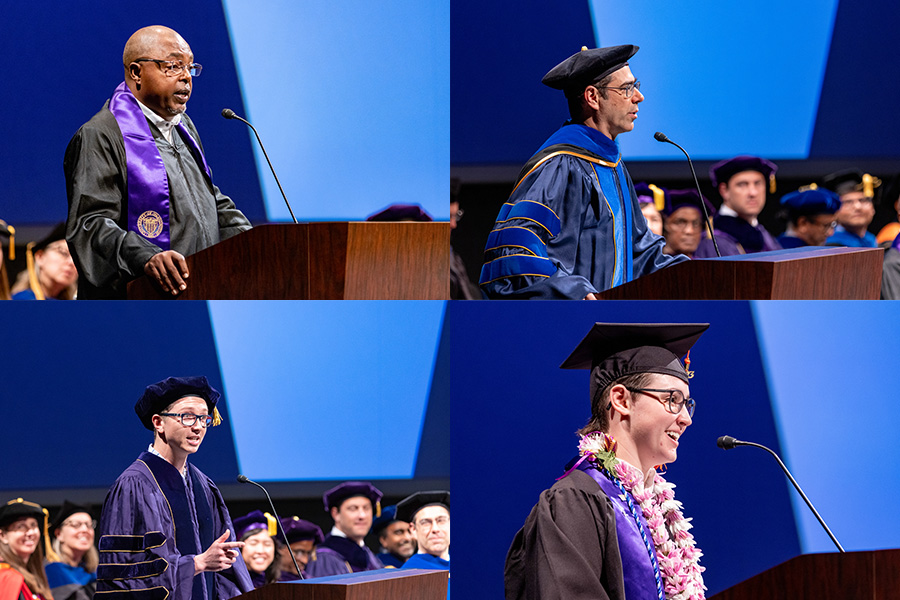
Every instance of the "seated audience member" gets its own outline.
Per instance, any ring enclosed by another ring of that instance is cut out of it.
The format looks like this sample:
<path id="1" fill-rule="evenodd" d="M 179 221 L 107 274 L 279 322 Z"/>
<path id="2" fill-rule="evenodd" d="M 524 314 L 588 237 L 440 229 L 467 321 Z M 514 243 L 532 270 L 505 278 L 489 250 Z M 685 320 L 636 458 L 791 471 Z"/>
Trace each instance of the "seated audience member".
<path id="1" fill-rule="evenodd" d="M 450 511 L 450 491 L 426 491 L 414 493 L 397 504 L 397 517 L 409 523 L 418 544 L 418 551 L 403 565 L 402 569 L 433 569 L 450 571 Z M 448 581 L 448 599 L 450 594 Z"/>
<path id="2" fill-rule="evenodd" d="M 383 564 L 365 544 L 364 540 L 372 525 L 373 515 L 380 516 L 380 501 L 383 494 L 369 482 L 345 482 L 325 492 L 323 498 L 325 509 L 331 516 L 334 521 L 334 527 L 317 548 L 317 560 L 309 564 L 307 568 L 311 577 L 317 577 L 379 569 L 383 568 Z"/>
<path id="3" fill-rule="evenodd" d="M 382 550 L 377 556 L 386 567 L 400 568 L 416 550 L 415 540 L 410 530 L 409 523 L 396 518 L 396 505 L 384 507 L 380 517 L 374 520 L 371 532 L 377 536 Z"/>
<path id="4" fill-rule="evenodd" d="M 24 288 L 20 290 L 18 285 L 13 291 L 13 300 L 39 300 L 50 299 L 69 300 L 74 299 L 77 288 L 78 275 L 65 238 L 65 223 L 57 226 L 47 237 L 36 243 L 29 243 L 26 252 L 28 278 Z"/>
<path id="5" fill-rule="evenodd" d="M 890 248 L 898 234 L 900 234 L 900 198 L 897 198 L 894 203 L 894 212 L 896 216 L 895 220 L 885 225 L 879 232 L 876 237 L 876 241 L 879 246 L 885 248 Z"/>
<path id="6" fill-rule="evenodd" d="M 9 502 L 0 508 L 0 600 L 52 600 L 52 596 L 43 565 L 44 549 L 42 534 L 46 532 L 47 514 L 41 506 L 18 498 Z"/>
<path id="7" fill-rule="evenodd" d="M 827 239 L 826 245 L 856 247 L 877 247 L 876 236 L 867 230 L 875 215 L 875 189 L 881 185 L 881 180 L 856 169 L 848 169 L 829 174 L 823 180 L 823 186 L 839 195 L 841 205 L 835 216 L 838 225 L 833 234 Z"/>
<path id="8" fill-rule="evenodd" d="M 663 212 L 664 220 L 663 229 L 666 240 L 665 253 L 674 255 L 681 254 L 692 258 L 700 243 L 706 228 L 704 216 L 699 205 L 700 197 L 695 189 L 685 189 L 681 190 L 669 190 L 666 194 L 666 203 Z M 704 196 L 703 200 L 710 216 L 715 215 L 715 208 Z"/>
<path id="9" fill-rule="evenodd" d="M 890 248 L 886 251 L 884 259 L 881 298 L 889 300 L 900 300 L 900 234 L 898 234 Z"/>
<path id="10" fill-rule="evenodd" d="M 295 559 L 305 579 L 307 575 L 306 570 L 309 563 L 316 560 L 315 546 L 321 543 L 324 539 L 321 529 L 315 524 L 295 516 L 281 519 L 281 524 L 290 545 L 288 549 L 284 549 L 281 555 L 282 582 L 298 579 L 294 562 Z"/>
<path id="11" fill-rule="evenodd" d="M 837 194 L 829 190 L 812 187 L 802 188 L 797 191 L 786 194 L 780 201 L 788 221 L 787 230 L 777 238 L 783 248 L 793 248 L 805 246 L 823 246 L 830 235 L 835 232 L 835 214 L 842 206 Z"/>
<path id="12" fill-rule="evenodd" d="M 723 200 L 722 204 L 713 220 L 713 225 L 717 244 L 722 257 L 782 249 L 777 241 L 757 220 L 766 204 L 766 182 L 768 181 L 769 193 L 775 193 L 775 174 L 778 166 L 765 159 L 752 156 L 739 156 L 710 166 L 711 183 L 718 191 Z M 702 240 L 693 258 L 708 258 L 716 256 L 713 241 L 707 238 Z"/>
<path id="13" fill-rule="evenodd" d="M 281 565 L 280 560 L 276 560 L 278 545 L 276 541 L 278 521 L 270 514 L 256 510 L 234 520 L 235 535 L 238 541 L 243 542 L 242 556 L 251 576 L 251 580 L 255 588 L 279 581 L 281 573 Z"/>
<path id="14" fill-rule="evenodd" d="M 96 587 L 96 574 L 99 558 L 98 550 L 94 545 L 96 521 L 88 508 L 71 503 L 66 499 L 50 526 L 50 531 L 53 537 L 52 547 L 59 560 L 48 562 L 45 569 L 54 600 L 92 600 Z"/>
<path id="15" fill-rule="evenodd" d="M 0 300 L 7 300 L 11 299 L 8 273 L 4 259 L 2 244 L 0 244 Z M 14 239 L 15 228 L 8 224 L 4 221 L 0 219 L 0 239 L 6 237 L 9 241 L 10 260 L 15 260 L 15 255 L 14 251 L 15 247 Z"/>
<path id="16" fill-rule="evenodd" d="M 663 222 L 660 214 L 664 207 L 665 199 L 665 190 L 649 183 L 639 182 L 634 186 L 642 213 L 647 221 L 648 229 L 657 235 L 663 235 Z"/>

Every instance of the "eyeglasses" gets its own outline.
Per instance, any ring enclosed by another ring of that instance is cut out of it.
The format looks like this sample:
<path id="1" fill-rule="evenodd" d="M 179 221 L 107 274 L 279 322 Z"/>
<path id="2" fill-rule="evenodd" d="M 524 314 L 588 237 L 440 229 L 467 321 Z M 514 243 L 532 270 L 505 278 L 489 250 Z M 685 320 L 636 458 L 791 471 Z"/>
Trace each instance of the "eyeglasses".
<path id="1" fill-rule="evenodd" d="M 441 526 L 448 524 L 451 519 L 447 516 L 441 516 L 434 519 L 426 518 L 416 521 L 416 526 L 424 529 L 428 529 L 432 528 L 435 524 Z"/>
<path id="2" fill-rule="evenodd" d="M 627 99 L 633 97 L 635 91 L 639 91 L 641 86 L 641 82 L 637 80 L 636 81 L 628 83 L 620 87 L 600 86 L 593 86 L 599 89 L 609 89 L 618 91 L 623 92 L 625 98 Z"/>
<path id="3" fill-rule="evenodd" d="M 686 405 L 689 417 L 693 417 L 696 401 L 691 397 L 685 398 L 683 393 L 679 390 L 673 389 L 630 388 L 625 388 L 634 393 L 643 393 L 666 405 L 669 412 L 678 415 Z M 668 394 L 665 398 L 659 398 L 645 392 L 655 392 Z"/>
<path id="4" fill-rule="evenodd" d="M 26 533 L 33 530 L 40 531 L 40 526 L 35 520 L 30 523 L 27 521 L 22 521 L 13 524 L 7 528 L 7 531 L 12 532 L 22 533 Z"/>
<path id="5" fill-rule="evenodd" d="M 158 413 L 162 416 L 175 417 L 180 417 L 181 424 L 187 427 L 192 427 L 199 421 L 204 428 L 210 427 L 213 421 L 213 417 L 209 415 L 197 415 L 190 413 Z"/>
<path id="6" fill-rule="evenodd" d="M 693 229 L 698 230 L 702 227 L 702 221 L 698 219 L 694 220 L 678 219 L 673 219 L 668 222 L 668 227 L 672 229 L 684 230 L 691 226 Z"/>
<path id="7" fill-rule="evenodd" d="M 463 209 L 459 209 L 455 212 L 455 218 L 457 222 L 461 220 L 463 218 L 464 214 L 464 210 Z M 454 216 L 452 213 L 451 216 Z"/>
<path id="8" fill-rule="evenodd" d="M 47 246 L 44 250 L 54 252 L 61 256 L 63 259 L 67 259 L 71 258 L 71 255 L 66 244 L 56 246 Z"/>
<path id="9" fill-rule="evenodd" d="M 96 520 L 87 520 L 77 521 L 67 520 L 62 523 L 62 526 L 68 526 L 74 529 L 80 529 L 84 528 L 91 529 L 95 529 L 97 524 Z"/>
<path id="10" fill-rule="evenodd" d="M 202 70 L 202 65 L 195 63 L 186 64 L 181 61 L 169 61 L 156 59 L 142 58 L 132 62 L 153 62 L 159 65 L 167 77 L 174 77 L 179 75 L 186 70 L 193 77 L 199 76 Z"/>

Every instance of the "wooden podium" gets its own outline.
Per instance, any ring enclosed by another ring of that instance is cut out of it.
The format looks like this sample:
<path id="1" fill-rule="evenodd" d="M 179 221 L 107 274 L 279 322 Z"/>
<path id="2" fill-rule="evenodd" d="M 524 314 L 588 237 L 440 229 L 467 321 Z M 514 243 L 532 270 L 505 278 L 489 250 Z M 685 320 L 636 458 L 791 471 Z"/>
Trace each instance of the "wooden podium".
<path id="1" fill-rule="evenodd" d="M 387 600 L 391 599 L 430 600 L 445 600 L 447 595 L 449 572 L 444 570 L 398 569 L 382 569 L 378 570 L 290 582 L 270 584 L 236 597 L 242 600 Z"/>
<path id="2" fill-rule="evenodd" d="M 711 597 L 710 600 L 739 600 L 780 599 L 801 600 L 805 599 L 828 600 L 888 600 L 900 597 L 900 549 L 876 551 L 800 555 L 787 561 Z"/>
<path id="3" fill-rule="evenodd" d="M 144 276 L 128 284 L 128 299 L 241 300 L 313 299 L 325 300 L 346 299 L 449 299 L 450 228 L 446 222 L 324 222 L 296 224 L 271 224 L 258 226 L 186 258 L 190 275 L 187 290 L 176 297 L 162 293 L 153 281 Z"/>
<path id="4" fill-rule="evenodd" d="M 816 300 L 877 300 L 880 296 L 881 278 L 884 249 L 833 247 L 804 247 L 800 248 L 708 259 L 697 259 L 672 266 L 598 294 L 600 299 L 621 300 Z"/>

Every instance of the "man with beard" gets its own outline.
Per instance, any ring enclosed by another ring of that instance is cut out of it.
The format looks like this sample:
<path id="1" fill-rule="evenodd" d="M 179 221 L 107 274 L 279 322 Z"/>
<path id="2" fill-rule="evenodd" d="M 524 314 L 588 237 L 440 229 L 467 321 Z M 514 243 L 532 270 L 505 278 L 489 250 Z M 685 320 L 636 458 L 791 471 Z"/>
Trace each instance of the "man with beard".
<path id="1" fill-rule="evenodd" d="M 416 551 L 416 543 L 414 535 L 411 533 L 409 523 L 396 518 L 397 505 L 383 507 L 381 516 L 374 520 L 371 533 L 376 535 L 382 550 L 376 557 L 387 567 L 400 568 Z"/>
<path id="2" fill-rule="evenodd" d="M 189 273 L 184 258 L 252 227 L 247 219 L 213 183 L 196 128 L 184 112 L 193 88 L 193 78 L 202 72 L 188 43 L 176 32 L 162 25 L 142 28 L 130 37 L 123 51 L 125 78 L 100 112 L 78 130 L 67 147 L 64 161 L 69 207 L 66 237 L 79 274 L 78 299 L 124 299 L 128 282 L 146 273 L 164 292 L 176 295 L 187 289 Z"/>
<path id="3" fill-rule="evenodd" d="M 380 501 L 383 494 L 370 483 L 353 481 L 343 483 L 325 492 L 323 498 L 325 509 L 331 516 L 334 522 L 334 527 L 317 548 L 316 560 L 308 565 L 307 569 L 311 577 L 317 577 L 370 570 L 381 569 L 384 565 L 365 544 L 364 540 L 371 528 L 374 514 L 380 517 Z"/>

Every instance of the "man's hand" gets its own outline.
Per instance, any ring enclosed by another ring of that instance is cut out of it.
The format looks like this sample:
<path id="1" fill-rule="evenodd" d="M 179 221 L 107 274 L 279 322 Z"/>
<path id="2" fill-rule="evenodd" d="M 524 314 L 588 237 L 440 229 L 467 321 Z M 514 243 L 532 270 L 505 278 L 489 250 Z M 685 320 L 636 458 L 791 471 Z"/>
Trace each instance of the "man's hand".
<path id="1" fill-rule="evenodd" d="M 598 299 L 596 295 L 594 293 L 590 293 L 586 295 L 585 300 L 596 300 Z"/>
<path id="2" fill-rule="evenodd" d="M 185 281 L 189 275 L 185 259 L 179 252 L 169 250 L 155 254 L 144 266 L 145 274 L 156 282 L 164 292 L 176 295 L 187 288 Z"/>
<path id="3" fill-rule="evenodd" d="M 195 571 L 195 575 L 204 572 L 217 572 L 231 567 L 237 558 L 245 542 L 226 542 L 230 535 L 230 531 L 226 530 L 218 539 L 214 541 L 206 551 L 194 557 Z"/>

